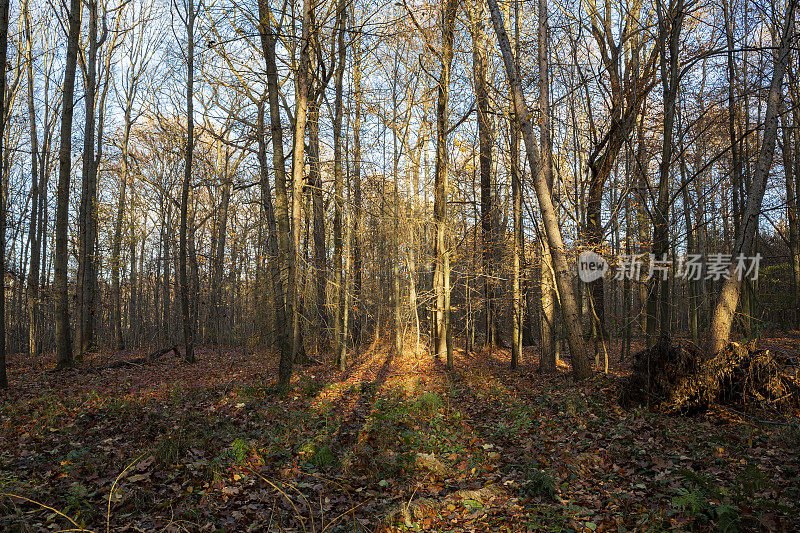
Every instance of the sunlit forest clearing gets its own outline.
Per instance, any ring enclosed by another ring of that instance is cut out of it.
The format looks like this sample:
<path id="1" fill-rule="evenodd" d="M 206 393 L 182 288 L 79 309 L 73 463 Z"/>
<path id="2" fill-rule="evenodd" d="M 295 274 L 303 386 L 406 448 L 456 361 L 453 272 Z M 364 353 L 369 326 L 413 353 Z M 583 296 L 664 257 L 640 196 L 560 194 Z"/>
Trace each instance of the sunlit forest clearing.
<path id="1" fill-rule="evenodd" d="M 800 13 L 796 0 L 550 0 L 245 0 L 0 0 L 0 516 L 1 531 L 531 532 L 796 531 L 800 528 Z"/>

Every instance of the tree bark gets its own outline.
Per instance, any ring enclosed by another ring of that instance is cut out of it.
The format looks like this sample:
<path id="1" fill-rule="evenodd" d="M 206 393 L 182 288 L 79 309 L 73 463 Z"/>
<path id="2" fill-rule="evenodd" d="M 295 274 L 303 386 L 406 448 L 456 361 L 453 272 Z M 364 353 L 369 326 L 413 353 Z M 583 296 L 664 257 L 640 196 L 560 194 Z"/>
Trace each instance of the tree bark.
<path id="1" fill-rule="evenodd" d="M 781 85 L 789 61 L 795 3 L 791 0 L 787 6 L 786 15 L 781 35 L 780 44 L 775 57 L 772 80 L 767 99 L 763 136 L 757 164 L 748 192 L 747 201 L 738 237 L 732 252 L 734 258 L 751 250 L 757 233 L 757 221 L 774 155 L 774 147 L 777 135 L 778 119 L 778 110 L 781 99 Z M 742 281 L 735 271 L 735 262 L 729 267 L 729 276 L 725 281 L 715 307 L 711 323 L 708 345 L 708 353 L 717 354 L 728 344 L 734 315 L 740 296 Z"/>
<path id="2" fill-rule="evenodd" d="M 193 90 L 194 74 L 194 27 L 196 12 L 194 0 L 190 0 L 188 7 L 186 23 L 188 43 L 187 48 L 187 85 L 186 100 L 187 138 L 185 151 L 184 176 L 181 193 L 180 212 L 179 245 L 179 267 L 181 306 L 185 352 L 185 359 L 187 363 L 194 363 L 196 359 L 194 354 L 193 323 L 190 315 L 189 284 L 187 273 L 187 224 L 192 174 L 192 165 L 194 146 Z"/>
<path id="3" fill-rule="evenodd" d="M 516 70 L 508 36 L 504 27 L 502 14 L 499 9 L 497 0 L 488 0 L 494 26 L 503 57 L 506 73 L 512 93 L 515 113 L 521 128 L 531 171 L 534 176 L 534 185 L 542 216 L 542 220 L 553 258 L 555 277 L 561 300 L 563 317 L 566 329 L 574 375 L 578 379 L 588 378 L 592 373 L 586 354 L 577 307 L 575 300 L 561 234 L 556 212 L 552 202 L 551 194 L 544 175 L 537 171 L 540 159 L 524 97 L 519 75 Z"/>
<path id="4" fill-rule="evenodd" d="M 69 28 L 62 96 L 63 106 L 60 135 L 59 164 L 59 178 L 57 200 L 55 236 L 54 281 L 57 301 L 56 318 L 56 336 L 58 368 L 62 369 L 73 366 L 72 342 L 70 329 L 69 290 L 67 278 L 68 270 L 68 223 L 71 162 L 71 139 L 74 105 L 74 89 L 82 11 L 82 4 L 80 0 L 70 0 Z"/>
<path id="5" fill-rule="evenodd" d="M 286 291 L 290 286 L 291 263 L 293 261 L 288 199 L 286 184 L 285 158 L 283 148 L 283 131 L 280 114 L 280 101 L 278 76 L 275 52 L 276 40 L 276 33 L 271 24 L 269 6 L 266 0 L 258 0 L 260 22 L 259 30 L 266 69 L 270 116 L 270 130 L 272 142 L 272 159 L 275 182 L 275 215 L 277 231 L 278 254 L 277 261 L 277 279 L 273 275 L 276 299 L 280 293 L 280 300 L 276 300 L 276 316 L 282 328 L 276 328 L 278 336 L 278 345 L 280 349 L 279 378 L 284 386 L 288 385 L 291 374 L 293 333 L 294 301 L 291 296 L 286 297 Z M 282 314 L 283 322 L 279 319 Z"/>
<path id="6" fill-rule="evenodd" d="M 6 72 L 9 16 L 10 0 L 0 0 L 0 169 L 0 219 L 0 249 L 3 253 L 0 257 L 0 388 L 7 388 L 8 384 L 6 368 L 6 328 L 5 303 L 6 297 L 5 288 L 6 266 L 6 232 L 8 176 L 5 167 L 2 163 L 5 159 L 5 132 L 7 111 L 6 106 Z"/>
<path id="7" fill-rule="evenodd" d="M 476 96 L 479 148 L 482 257 L 483 281 L 486 313 L 485 318 L 486 346 L 497 347 L 496 329 L 494 248 L 492 196 L 492 132 L 487 81 L 487 47 L 484 20 L 484 0 L 472 0 L 468 11 L 473 47 L 473 80 Z"/>
<path id="8" fill-rule="evenodd" d="M 78 340 L 78 357 L 82 359 L 84 354 L 96 349 L 96 328 L 97 262 L 96 247 L 98 227 L 97 169 L 98 163 L 95 155 L 97 87 L 97 57 L 100 44 L 98 40 L 98 0 L 89 0 L 87 4 L 89 13 L 88 38 L 88 55 L 85 61 L 85 76 L 84 85 L 85 115 L 82 188 L 79 215 L 79 262 L 77 283 L 79 315 Z"/>
<path id="9" fill-rule="evenodd" d="M 344 183 L 342 159 L 342 141 L 341 137 L 343 117 L 343 77 L 346 58 L 345 27 L 346 21 L 346 11 L 345 6 L 342 2 L 338 8 L 339 25 L 338 40 L 338 52 L 339 56 L 334 80 L 335 92 L 333 127 L 334 155 L 334 282 L 335 298 L 334 345 L 336 361 L 343 370 L 346 366 L 346 337 L 342 338 L 342 332 L 347 329 L 342 323 L 345 313 L 345 293 L 343 285 L 344 277 L 343 270 L 343 245 Z"/>
<path id="10" fill-rule="evenodd" d="M 300 316 L 300 273 L 298 267 L 301 261 L 301 239 L 302 217 L 301 201 L 303 197 L 305 136 L 307 118 L 310 68 L 311 27 L 313 12 L 312 0 L 304 0 L 303 5 L 302 32 L 300 43 L 300 58 L 296 78 L 296 91 L 295 124 L 293 145 L 294 155 L 292 173 L 293 196 L 292 201 L 292 218 L 293 256 L 290 262 L 290 280 L 289 291 L 292 304 L 292 329 L 291 362 L 295 361 L 302 352 Z M 291 376 L 291 363 L 279 370 L 279 381 L 282 387 L 288 387 Z"/>
<path id="11" fill-rule="evenodd" d="M 553 172 L 551 126 L 549 94 L 549 61 L 548 52 L 549 26 L 546 0 L 539 0 L 538 57 L 540 77 L 539 84 L 540 133 L 541 155 L 539 166 L 551 195 L 553 184 Z M 544 373 L 552 373 L 557 370 L 556 353 L 554 345 L 556 297 L 554 287 L 552 268 L 553 263 L 549 246 L 544 238 L 540 240 L 541 260 L 540 286 L 541 290 L 541 314 L 540 319 L 541 341 L 541 350 L 539 372 Z"/>
<path id="12" fill-rule="evenodd" d="M 441 57 L 442 61 L 437 100 L 437 129 L 434 216 L 436 231 L 436 262 L 434 276 L 437 302 L 436 315 L 435 354 L 440 360 L 445 359 L 448 369 L 453 367 L 453 358 L 450 329 L 450 278 L 449 251 L 447 247 L 446 237 L 449 160 L 447 142 L 449 107 L 449 90 L 453 52 L 454 31 L 458 0 L 447 0 L 442 10 L 442 44 Z"/>
<path id="13" fill-rule="evenodd" d="M 31 207 L 31 219 L 29 235 L 31 250 L 27 289 L 27 305 L 29 325 L 28 346 L 28 356 L 34 360 L 41 354 L 41 347 L 39 339 L 39 317 L 40 313 L 39 294 L 41 251 L 41 227 L 38 223 L 41 216 L 39 212 L 40 206 L 44 203 L 40 197 L 47 194 L 42 186 L 38 165 L 39 152 L 38 135 L 34 94 L 33 58 L 32 48 L 33 44 L 29 0 L 25 0 L 22 7 L 26 42 L 25 55 L 27 82 L 27 100 L 30 132 L 31 154 L 31 178 L 32 182 Z"/>

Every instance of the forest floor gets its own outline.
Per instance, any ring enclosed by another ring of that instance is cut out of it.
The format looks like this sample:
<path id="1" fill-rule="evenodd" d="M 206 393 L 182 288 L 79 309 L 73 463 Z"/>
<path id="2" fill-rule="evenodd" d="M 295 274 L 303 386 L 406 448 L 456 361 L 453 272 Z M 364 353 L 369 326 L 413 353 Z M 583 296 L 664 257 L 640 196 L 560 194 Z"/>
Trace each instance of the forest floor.
<path id="1" fill-rule="evenodd" d="M 272 386 L 277 368 L 276 356 L 239 348 L 197 349 L 198 364 L 186 365 L 170 353 L 152 363 L 91 373 L 79 369 L 54 373 L 51 360 L 32 363 L 18 357 L 10 362 L 10 389 L 0 394 L 0 531 L 301 531 L 311 533 L 347 531 L 791 531 L 800 529 L 800 428 L 796 419 L 718 408 L 694 418 L 668 417 L 641 409 L 624 411 L 615 403 L 625 368 L 613 363 L 611 372 L 576 385 L 565 365 L 551 378 L 535 374 L 536 355 L 528 348 L 519 369 L 510 371 L 507 350 L 457 355 L 452 372 L 430 356 L 390 357 L 384 346 L 372 345 L 343 373 L 326 364 L 297 368 L 290 392 L 279 395 Z M 84 368 L 143 355 L 130 351 L 86 360 Z M 797 350 L 797 339 L 787 339 L 781 349 Z M 615 363 L 620 349 L 613 348 L 610 356 Z"/>

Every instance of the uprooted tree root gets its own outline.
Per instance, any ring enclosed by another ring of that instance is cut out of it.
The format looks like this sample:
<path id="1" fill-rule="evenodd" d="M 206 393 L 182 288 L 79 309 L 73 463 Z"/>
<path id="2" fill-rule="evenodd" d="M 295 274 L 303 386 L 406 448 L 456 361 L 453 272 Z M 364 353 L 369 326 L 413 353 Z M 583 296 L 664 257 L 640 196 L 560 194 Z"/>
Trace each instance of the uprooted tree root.
<path id="1" fill-rule="evenodd" d="M 673 341 L 663 336 L 654 346 L 638 353 L 634 357 L 633 372 L 624 385 L 620 400 L 622 406 L 647 405 L 665 413 L 690 414 L 705 410 L 713 403 L 725 405 L 770 407 L 781 410 L 792 410 L 800 406 L 800 384 L 790 365 L 790 361 L 767 350 L 756 349 L 754 344 L 732 343 L 714 356 L 707 356 L 690 343 Z"/>

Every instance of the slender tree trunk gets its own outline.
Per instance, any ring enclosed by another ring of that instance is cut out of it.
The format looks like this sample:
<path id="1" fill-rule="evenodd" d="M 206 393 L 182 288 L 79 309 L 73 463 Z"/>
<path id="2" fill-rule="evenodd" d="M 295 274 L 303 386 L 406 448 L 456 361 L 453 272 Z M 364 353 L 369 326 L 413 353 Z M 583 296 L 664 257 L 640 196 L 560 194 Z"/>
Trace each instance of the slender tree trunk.
<path id="1" fill-rule="evenodd" d="M 515 114 L 520 124 L 531 170 L 534 177 L 534 186 L 541 211 L 543 224 L 552 255 L 556 282 L 561 300 L 562 313 L 567 334 L 574 375 L 578 380 L 590 377 L 592 370 L 587 359 L 578 311 L 576 304 L 556 211 L 553 205 L 550 191 L 544 175 L 537 171 L 540 159 L 531 124 L 526 107 L 521 82 L 515 67 L 513 55 L 497 0 L 488 0 L 495 30 L 503 57 L 506 72 L 512 92 Z"/>
<path id="2" fill-rule="evenodd" d="M 300 304 L 300 294 L 301 288 L 299 266 L 301 262 L 301 239 L 302 217 L 301 201 L 303 194 L 304 172 L 304 144 L 307 118 L 310 68 L 311 29 L 313 10 L 312 0 L 303 0 L 302 36 L 300 42 L 300 59 L 296 77 L 296 95 L 293 163 L 292 174 L 293 199 L 292 214 L 293 257 L 290 263 L 290 280 L 289 291 L 292 304 L 292 362 L 296 360 L 303 350 L 301 345 Z M 288 386 L 291 376 L 291 363 L 279 370 L 279 380 L 282 386 Z"/>
<path id="3" fill-rule="evenodd" d="M 449 252 L 447 248 L 446 235 L 449 161 L 447 143 L 449 104 L 449 90 L 453 52 L 454 31 L 458 0 L 447 0 L 442 12 L 442 48 L 441 52 L 442 66 L 439 81 L 437 105 L 437 128 L 434 218 L 436 229 L 436 251 L 435 280 L 437 301 L 436 310 L 436 355 L 440 360 L 445 359 L 448 368 L 452 368 L 453 362 L 452 348 L 450 336 L 450 307 Z"/>
<path id="4" fill-rule="evenodd" d="M 539 163 L 539 169 L 547 183 L 548 189 L 552 195 L 553 177 L 552 144 L 551 135 L 549 89 L 549 61 L 548 52 L 549 26 L 546 0 L 539 0 L 539 7 L 538 59 L 540 76 L 539 83 L 540 132 L 541 156 Z M 541 311 L 540 318 L 541 340 L 541 350 L 539 371 L 543 373 L 553 373 L 557 370 L 554 342 L 556 302 L 552 271 L 553 264 L 549 246 L 544 238 L 540 240 L 541 260 Z"/>
<path id="5" fill-rule="evenodd" d="M 55 237 L 54 282 L 57 301 L 56 320 L 56 336 L 58 367 L 65 368 L 73 366 L 72 342 L 70 328 L 68 273 L 68 223 L 71 164 L 71 140 L 74 105 L 74 89 L 82 11 L 82 4 L 80 0 L 70 0 L 69 28 L 62 96 L 63 107 L 61 123 L 59 159 L 59 176 L 56 217 Z"/>
<path id="6" fill-rule="evenodd" d="M 185 349 L 185 359 L 187 363 L 194 363 L 196 359 L 194 353 L 193 324 L 190 314 L 189 283 L 187 273 L 187 227 L 189 203 L 189 198 L 192 176 L 192 165 L 194 146 L 194 122 L 193 117 L 194 79 L 194 26 L 196 11 L 193 0 L 188 4 L 187 19 L 187 88 L 186 99 L 187 139 L 185 153 L 185 161 L 184 176 L 181 193 L 179 240 L 179 269 L 183 334 Z"/>
<path id="7" fill-rule="evenodd" d="M 792 105 L 793 154 L 794 169 L 792 174 L 794 179 L 794 196 L 797 221 L 796 226 L 798 230 L 798 257 L 797 262 L 800 263 L 800 214 L 797 211 L 800 200 L 800 96 L 798 93 L 797 73 L 790 70 L 792 74 L 789 89 Z M 794 306 L 796 310 L 795 319 L 795 327 L 800 330 L 800 264 L 798 266 L 798 280 L 796 286 Z"/>
<path id="8" fill-rule="evenodd" d="M 31 219 L 29 235 L 31 250 L 27 289 L 27 306 L 29 323 L 28 350 L 29 357 L 34 360 L 41 354 L 41 347 L 39 339 L 39 285 L 41 254 L 41 227 L 38 223 L 41 217 L 39 213 L 40 207 L 44 202 L 40 199 L 40 195 L 46 195 L 46 191 L 41 188 L 38 165 L 39 151 L 35 103 L 34 97 L 33 54 L 33 42 L 30 14 L 29 0 L 24 0 L 23 5 L 23 11 L 26 45 L 25 52 L 26 72 L 28 84 L 27 89 L 27 100 L 30 132 L 31 154 L 31 177 L 32 183 L 31 206 Z M 2 6 L 0 6 L 0 18 L 2 15 Z"/>
<path id="9" fill-rule="evenodd" d="M 487 82 L 487 47 L 484 23 L 484 0 L 472 0 L 468 13 L 473 43 L 473 79 L 476 97 L 479 144 L 480 190 L 482 242 L 483 279 L 486 315 L 485 329 L 486 335 L 485 342 L 487 346 L 495 347 L 497 343 L 495 331 L 496 321 L 495 314 L 494 249 L 492 197 L 492 133 Z"/>
<path id="10" fill-rule="evenodd" d="M 79 264 L 77 285 L 79 308 L 78 357 L 82 358 L 84 354 L 96 349 L 96 316 L 97 270 L 96 244 L 98 227 L 97 194 L 97 160 L 95 156 L 97 87 L 97 56 L 99 47 L 98 34 L 98 0 L 89 0 L 87 4 L 89 12 L 88 41 L 89 48 L 85 66 L 86 72 L 84 87 L 85 115 L 82 192 L 79 213 Z"/>
<path id="11" fill-rule="evenodd" d="M 122 172 L 120 178 L 120 185 L 112 249 L 112 280 L 114 296 L 114 305 L 113 319 L 115 343 L 119 351 L 124 348 L 122 313 L 120 273 L 123 221 L 125 209 L 127 183 L 129 178 L 128 155 L 130 132 L 132 123 L 131 114 L 132 100 L 129 95 L 124 114 L 123 136 L 121 146 L 121 160 Z M 131 264 L 135 264 L 135 257 L 134 250 L 131 250 Z M 133 276 L 133 269 L 130 275 Z M 134 286 L 131 285 L 131 292 Z"/>
<path id="12" fill-rule="evenodd" d="M 663 92 L 664 110 L 662 150 L 659 174 L 658 196 L 653 226 L 652 253 L 655 261 L 666 261 L 669 250 L 669 217 L 670 177 L 673 149 L 673 137 L 679 87 L 679 40 L 685 14 L 683 0 L 677 0 L 674 5 L 669 5 L 669 11 L 660 1 L 657 9 L 659 16 L 659 30 L 657 38 L 661 61 L 660 69 Z M 647 306 L 649 319 L 648 330 L 649 343 L 653 343 L 656 331 L 664 333 L 671 331 L 669 296 L 669 278 L 658 273 L 651 279 L 652 287 L 648 293 Z"/>
<path id="13" fill-rule="evenodd" d="M 797 306 L 800 302 L 800 221 L 798 221 L 795 181 L 800 178 L 794 174 L 794 160 L 798 147 L 792 150 L 792 127 L 800 127 L 797 123 L 793 125 L 791 116 L 783 105 L 782 114 L 783 162 L 786 188 L 787 208 L 787 216 L 789 227 L 789 245 L 791 257 L 792 275 L 792 286 L 794 298 L 793 320 L 796 325 L 800 319 L 800 310 Z"/>
<path id="14" fill-rule="evenodd" d="M 345 293 L 343 289 L 343 226 L 342 222 L 344 211 L 344 183 L 342 157 L 342 141 L 341 137 L 343 117 L 343 77 L 346 58 L 345 28 L 346 20 L 346 12 L 345 5 L 341 4 L 339 8 L 338 59 L 334 83 L 335 87 L 334 117 L 333 122 L 334 157 L 334 281 L 335 299 L 334 344 L 336 360 L 343 369 L 346 365 L 341 363 L 346 354 L 346 337 L 342 338 L 342 333 L 346 328 L 342 323 L 345 313 Z"/>
<path id="15" fill-rule="evenodd" d="M 287 320 L 281 258 L 279 247 L 279 231 L 270 193 L 267 168 L 266 143 L 264 128 L 264 104 L 260 101 L 258 120 L 258 150 L 260 169 L 261 193 L 261 209 L 265 216 L 268 234 L 266 245 L 267 253 L 267 261 L 270 271 L 269 277 L 274 301 L 275 323 L 276 340 L 281 354 L 281 359 L 285 365 L 284 357 L 292 356 L 289 344 L 290 338 L 287 333 Z"/>
<path id="16" fill-rule="evenodd" d="M 354 101 L 353 140 L 353 206 L 354 210 L 353 225 L 353 244 L 352 248 L 353 260 L 352 274 L 353 278 L 353 301 L 354 305 L 353 330 L 354 346 L 360 346 L 364 315 L 363 309 L 362 282 L 363 265 L 362 256 L 362 244 L 364 217 L 362 199 L 361 174 L 361 109 L 362 99 L 361 76 L 361 60 L 360 53 L 361 38 L 357 37 L 355 44 L 355 49 L 353 55 L 353 97 Z"/>
<path id="17" fill-rule="evenodd" d="M 282 386 L 288 386 L 291 375 L 293 352 L 292 344 L 293 336 L 294 299 L 291 292 L 289 297 L 285 296 L 287 289 L 291 289 L 290 283 L 291 265 L 294 258 L 292 248 L 288 199 L 286 184 L 285 158 L 283 148 L 283 130 L 280 115 L 280 103 L 279 84 L 275 52 L 276 34 L 271 24 L 268 0 L 258 0 L 260 22 L 259 30 L 266 69 L 270 116 L 270 128 L 272 143 L 272 157 L 275 180 L 275 214 L 277 230 L 278 252 L 278 278 L 274 278 L 277 299 L 279 293 L 285 302 L 276 301 L 276 319 L 284 315 L 283 328 L 277 329 L 279 347 L 281 352 L 279 367 L 279 380 Z"/>
<path id="18" fill-rule="evenodd" d="M 327 258 L 325 234 L 325 214 L 320 163 L 319 120 L 320 102 L 309 97 L 308 110 L 308 155 L 310 171 L 308 177 L 311 193 L 313 217 L 314 273 L 314 284 L 316 299 L 316 316 L 318 331 L 316 341 L 318 345 L 325 344 L 329 338 L 328 325 L 327 298 Z"/>
<path id="19" fill-rule="evenodd" d="M 8 187 L 8 177 L 5 167 L 2 163 L 6 159 L 5 148 L 5 131 L 7 111 L 6 106 L 6 72 L 9 16 L 10 0 L 0 0 L 0 165 L 2 169 L 0 176 L 0 249 L 3 253 L 0 257 L 0 388 L 8 388 L 6 367 L 6 315 L 5 302 L 6 298 L 5 289 L 6 265 L 6 235 Z"/>
<path id="20" fill-rule="evenodd" d="M 223 322 L 226 308 L 223 298 L 224 292 L 224 272 L 225 252 L 232 182 L 229 173 L 229 155 L 227 147 L 218 149 L 224 150 L 224 163 L 221 165 L 223 169 L 223 182 L 217 236 L 217 248 L 214 255 L 215 262 L 214 269 L 214 278 L 212 290 L 214 294 L 213 304 L 214 308 L 216 333 L 215 331 L 216 343 L 219 347 L 222 343 Z"/>
<path id="21" fill-rule="evenodd" d="M 781 86 L 790 56 L 790 46 L 792 34 L 795 1 L 790 1 L 787 6 L 786 15 L 781 35 L 779 47 L 776 54 L 771 84 L 767 99 L 763 136 L 757 164 L 748 192 L 747 201 L 739 234 L 732 252 L 734 257 L 752 250 L 757 232 L 757 221 L 774 155 L 774 147 L 777 135 L 778 119 L 778 110 L 781 99 Z M 729 268 L 729 276 L 725 281 L 715 307 L 711 323 L 708 345 L 709 353 L 716 354 L 728 344 L 734 315 L 739 300 L 742 283 L 734 262 Z"/>

